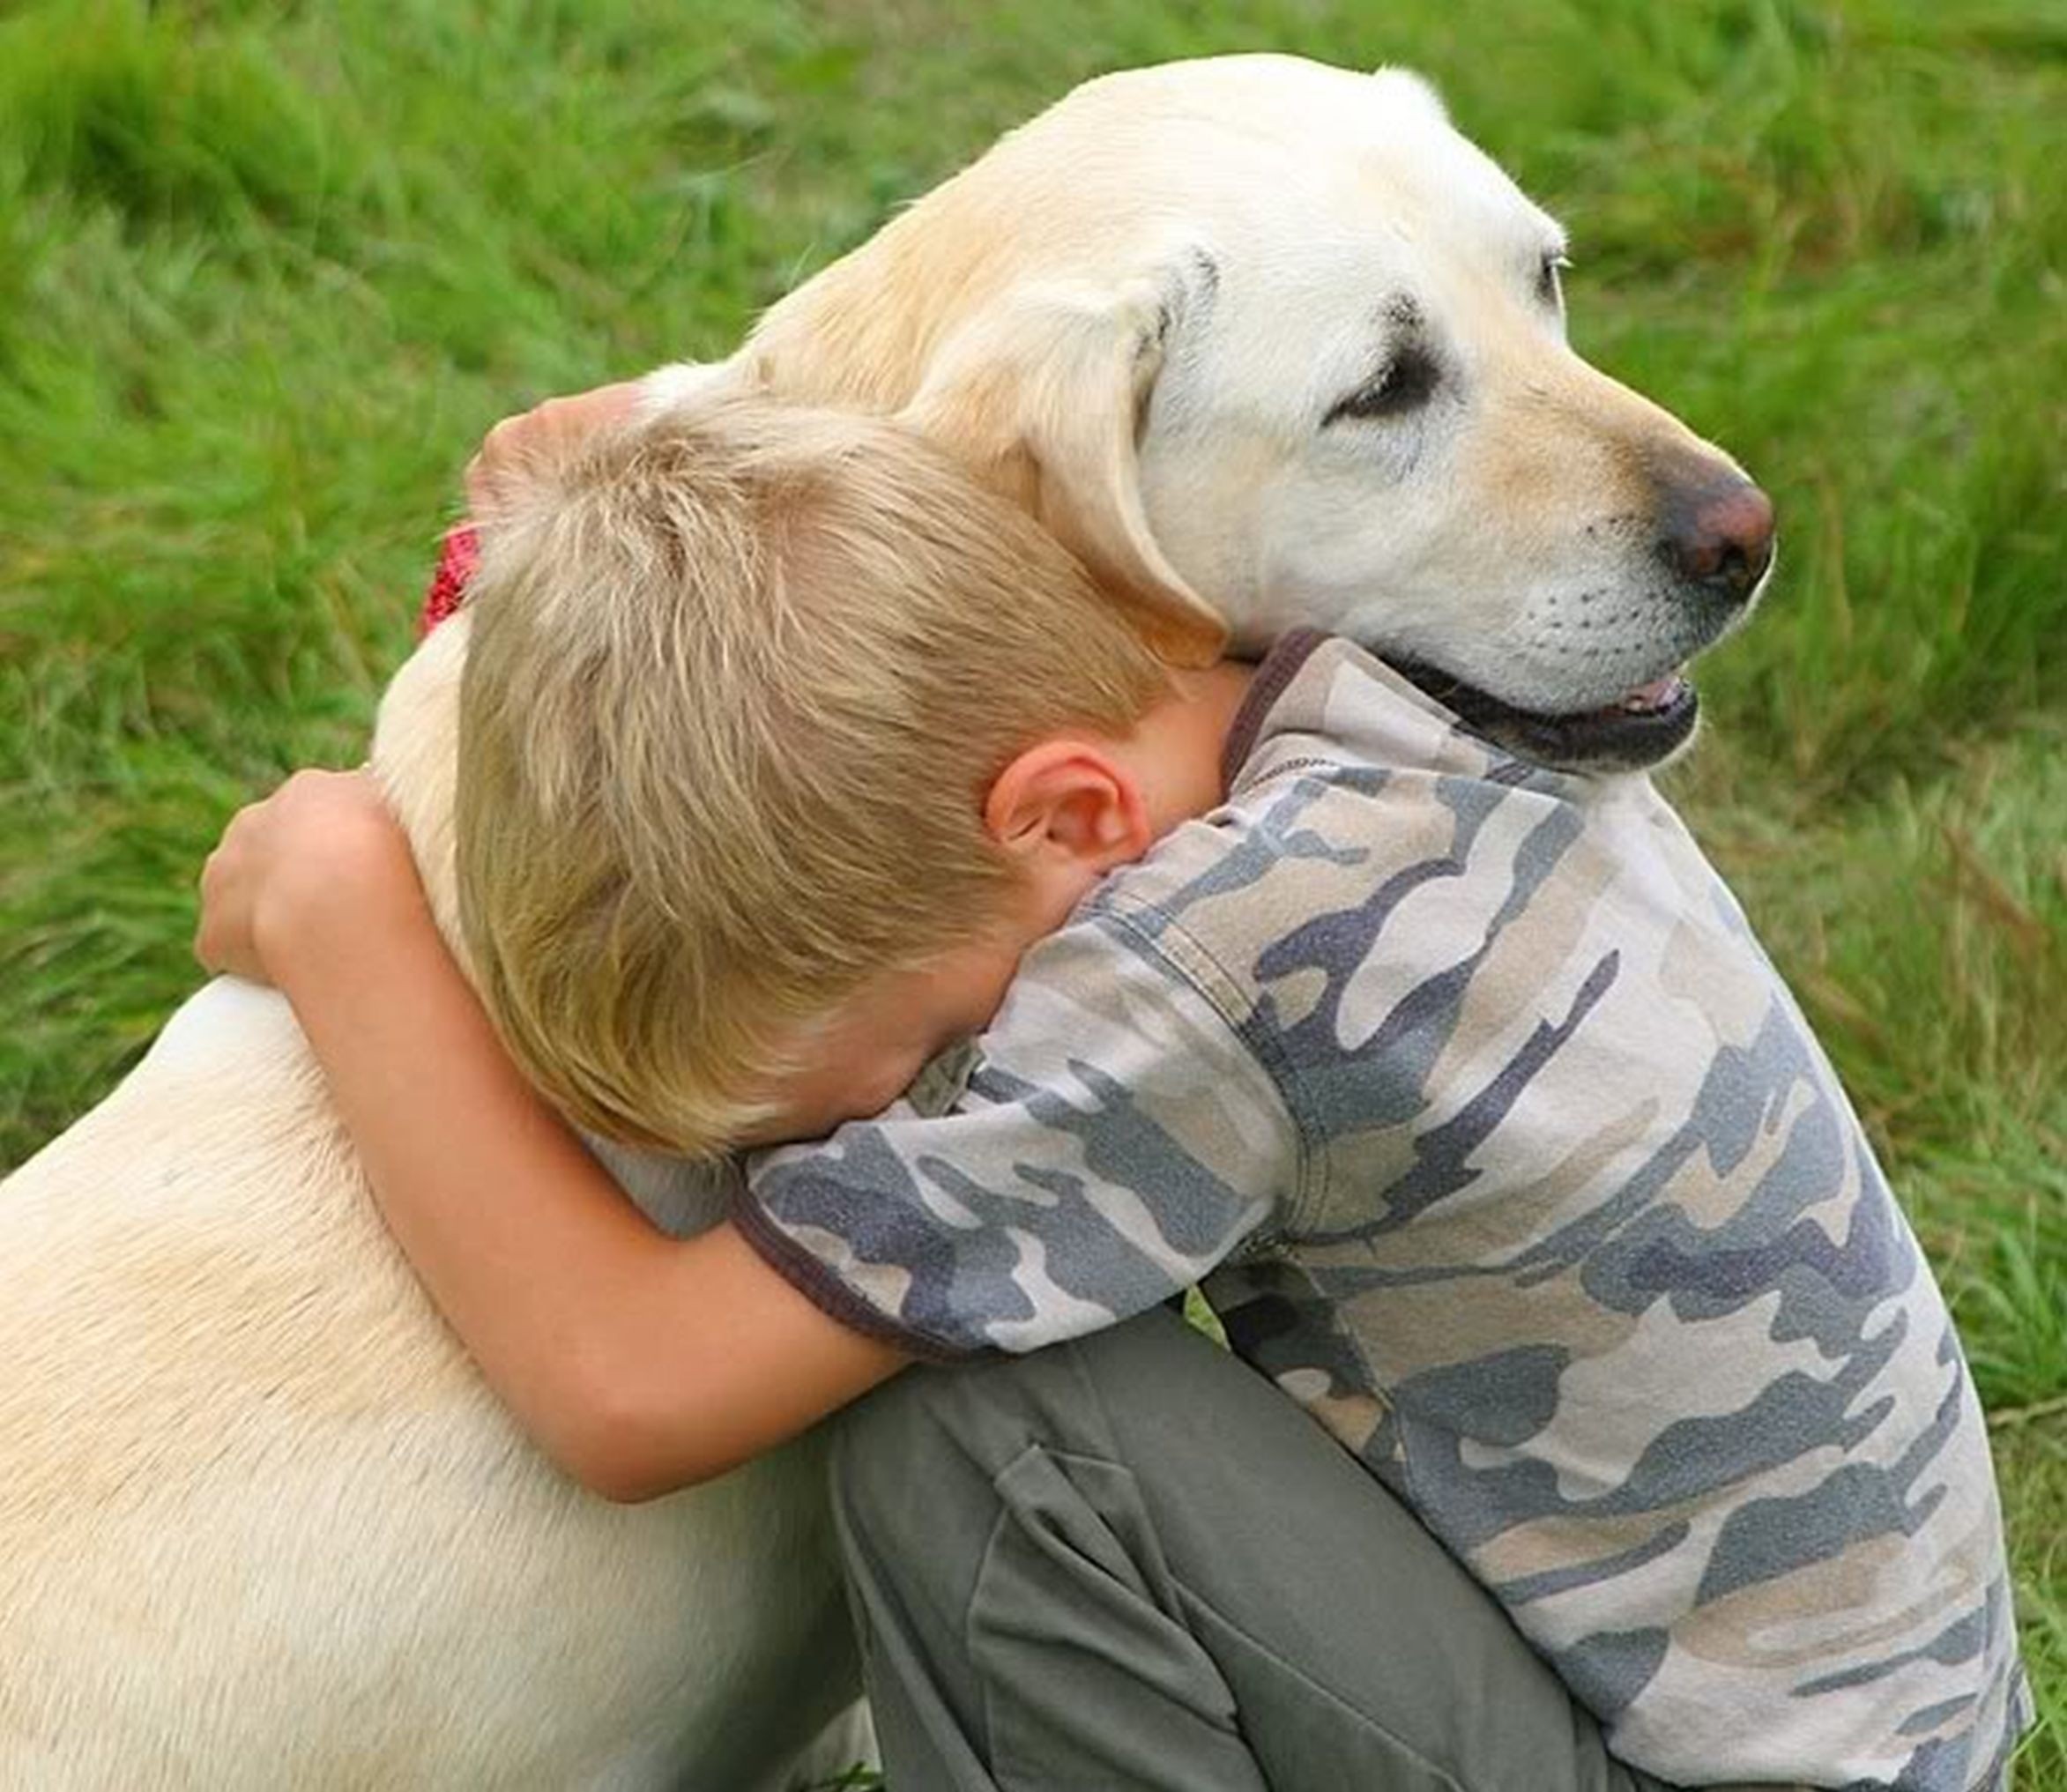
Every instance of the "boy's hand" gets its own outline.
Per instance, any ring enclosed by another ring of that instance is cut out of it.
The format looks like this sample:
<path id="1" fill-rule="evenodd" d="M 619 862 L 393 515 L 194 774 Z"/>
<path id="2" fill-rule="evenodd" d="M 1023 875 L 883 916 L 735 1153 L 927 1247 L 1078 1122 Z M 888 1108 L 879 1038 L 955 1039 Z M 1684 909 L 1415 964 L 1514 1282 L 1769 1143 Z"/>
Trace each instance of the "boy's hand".
<path id="1" fill-rule="evenodd" d="M 577 395 L 553 398 L 494 426 L 465 471 L 465 480 L 470 513 L 476 520 L 489 521 L 539 462 L 560 457 L 582 438 L 627 419 L 636 407 L 642 385 L 636 381 L 611 383 Z"/>
<path id="2" fill-rule="evenodd" d="M 368 773 L 306 770 L 294 774 L 274 794 L 238 812 L 206 862 L 200 881 L 201 911 L 194 945 L 195 955 L 206 969 L 279 987 L 297 965 L 346 940 L 375 935 L 383 926 L 423 910 L 424 900 L 407 842 Z"/>

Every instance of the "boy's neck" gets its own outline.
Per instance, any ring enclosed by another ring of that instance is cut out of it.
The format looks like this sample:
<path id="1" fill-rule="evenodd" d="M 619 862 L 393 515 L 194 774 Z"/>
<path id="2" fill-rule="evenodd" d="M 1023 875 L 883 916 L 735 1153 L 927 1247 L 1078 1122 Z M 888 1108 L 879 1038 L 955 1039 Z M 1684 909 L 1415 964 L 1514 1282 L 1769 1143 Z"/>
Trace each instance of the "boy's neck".
<path id="1" fill-rule="evenodd" d="M 1116 749 L 1138 778 L 1152 834 L 1156 837 L 1217 806 L 1225 798 L 1222 754 L 1256 668 L 1246 663 L 1226 661 L 1201 671 L 1172 672 L 1172 694 L 1145 713 L 1131 736 Z"/>

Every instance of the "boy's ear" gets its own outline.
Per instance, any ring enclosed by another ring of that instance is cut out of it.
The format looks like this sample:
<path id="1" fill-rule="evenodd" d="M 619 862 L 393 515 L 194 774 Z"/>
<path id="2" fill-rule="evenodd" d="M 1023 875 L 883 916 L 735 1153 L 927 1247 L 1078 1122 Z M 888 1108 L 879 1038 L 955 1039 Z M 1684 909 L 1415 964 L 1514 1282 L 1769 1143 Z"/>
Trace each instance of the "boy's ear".
<path id="1" fill-rule="evenodd" d="M 1133 773 L 1092 742 L 1060 739 L 1040 743 L 1017 756 L 993 781 L 984 807 L 986 830 L 1004 851 L 1032 870 L 1045 868 L 1104 871 L 1140 858 L 1153 842 L 1144 797 Z"/>

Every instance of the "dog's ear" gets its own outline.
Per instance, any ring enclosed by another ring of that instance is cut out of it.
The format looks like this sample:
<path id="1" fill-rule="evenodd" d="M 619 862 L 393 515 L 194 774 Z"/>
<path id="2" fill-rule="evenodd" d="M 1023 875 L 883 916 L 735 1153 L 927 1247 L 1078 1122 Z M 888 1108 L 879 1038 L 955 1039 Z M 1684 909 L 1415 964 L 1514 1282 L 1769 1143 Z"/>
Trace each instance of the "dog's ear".
<path id="1" fill-rule="evenodd" d="M 1161 365 L 1173 301 L 1170 284 L 1143 277 L 1112 287 L 1048 282 L 1014 288 L 955 331 L 931 365 L 901 420 L 939 441 L 986 480 L 1021 499 L 1107 588 L 1134 608 L 1157 652 L 1176 665 L 1207 665 L 1219 657 L 1228 639 L 1225 622 L 1169 563 L 1149 529 L 1141 498 L 1136 436 L 1141 409 Z"/>

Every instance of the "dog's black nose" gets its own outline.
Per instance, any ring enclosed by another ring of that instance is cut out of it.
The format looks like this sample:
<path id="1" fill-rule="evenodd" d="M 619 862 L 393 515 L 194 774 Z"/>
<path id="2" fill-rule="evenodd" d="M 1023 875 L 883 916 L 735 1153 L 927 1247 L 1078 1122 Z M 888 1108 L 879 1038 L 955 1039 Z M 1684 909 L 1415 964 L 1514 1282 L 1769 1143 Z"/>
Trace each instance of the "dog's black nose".
<path id="1" fill-rule="evenodd" d="M 1736 605 L 1747 599 L 1773 561 L 1775 512 L 1768 495 L 1750 481 L 1734 474 L 1724 480 L 1671 492 L 1662 509 L 1660 553 L 1681 577 Z"/>

